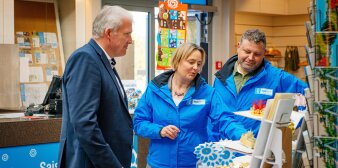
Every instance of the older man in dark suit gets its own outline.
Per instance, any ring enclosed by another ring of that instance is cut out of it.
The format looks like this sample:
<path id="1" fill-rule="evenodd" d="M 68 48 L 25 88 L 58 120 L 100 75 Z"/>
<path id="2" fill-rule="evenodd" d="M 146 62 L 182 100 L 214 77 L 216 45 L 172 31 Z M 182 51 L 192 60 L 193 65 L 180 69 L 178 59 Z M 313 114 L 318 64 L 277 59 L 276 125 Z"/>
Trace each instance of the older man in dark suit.
<path id="1" fill-rule="evenodd" d="M 91 167 L 113 168 L 130 167 L 131 160 L 133 135 L 132 126 L 132 121 L 128 111 L 126 95 L 119 77 L 114 67 L 115 63 L 114 57 L 125 56 L 128 45 L 132 42 L 131 34 L 132 32 L 132 15 L 126 10 L 117 6 L 105 6 L 96 17 L 93 23 L 93 37 L 89 43 L 78 49 L 72 54 L 67 63 L 63 77 L 63 116 L 61 136 L 60 141 L 59 162 L 58 167 L 73 168 L 93 168 Z"/>

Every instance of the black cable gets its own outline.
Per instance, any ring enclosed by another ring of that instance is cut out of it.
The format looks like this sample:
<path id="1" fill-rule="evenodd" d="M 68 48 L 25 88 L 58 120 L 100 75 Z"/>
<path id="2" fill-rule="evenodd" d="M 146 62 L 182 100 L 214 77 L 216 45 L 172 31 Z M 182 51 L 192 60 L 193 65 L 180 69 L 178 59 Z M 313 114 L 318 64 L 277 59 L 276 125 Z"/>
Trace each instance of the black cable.
<path id="1" fill-rule="evenodd" d="M 212 21 L 213 17 L 213 13 L 212 12 L 208 15 L 208 19 L 209 19 L 209 15 L 210 15 L 210 19 L 208 23 L 203 22 L 199 19 L 198 14 L 195 14 L 195 16 L 199 22 L 203 25 L 209 25 Z"/>

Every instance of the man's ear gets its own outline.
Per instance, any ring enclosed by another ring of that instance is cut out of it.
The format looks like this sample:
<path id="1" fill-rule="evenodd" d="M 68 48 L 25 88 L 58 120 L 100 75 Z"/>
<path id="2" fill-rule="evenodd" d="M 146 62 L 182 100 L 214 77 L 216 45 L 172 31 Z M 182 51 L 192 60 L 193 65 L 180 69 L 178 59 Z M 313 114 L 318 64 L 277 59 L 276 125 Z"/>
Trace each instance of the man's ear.
<path id="1" fill-rule="evenodd" d="M 111 32 L 112 30 L 108 28 L 105 28 L 104 33 L 104 37 L 110 37 Z"/>
<path id="2" fill-rule="evenodd" d="M 236 46 L 236 52 L 238 55 L 240 47 L 240 42 L 238 42 Z"/>
<path id="3" fill-rule="evenodd" d="M 237 49 L 240 48 L 240 42 L 238 42 L 237 45 Z"/>

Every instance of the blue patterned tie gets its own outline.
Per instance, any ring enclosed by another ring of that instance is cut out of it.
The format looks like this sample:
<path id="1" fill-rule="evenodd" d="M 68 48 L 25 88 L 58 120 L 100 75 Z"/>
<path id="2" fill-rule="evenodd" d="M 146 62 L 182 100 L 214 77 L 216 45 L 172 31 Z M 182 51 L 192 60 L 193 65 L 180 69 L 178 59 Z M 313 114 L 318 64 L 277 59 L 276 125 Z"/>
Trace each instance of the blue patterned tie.
<path id="1" fill-rule="evenodd" d="M 122 88 L 123 90 L 123 94 L 122 92 L 124 99 L 125 97 L 125 101 L 126 103 L 127 99 L 125 95 L 126 95 L 125 91 L 120 78 L 117 72 L 115 67 L 116 63 L 115 59 L 113 57 L 111 60 L 112 62 L 110 63 L 114 66 L 113 69 L 114 73 L 116 76 L 118 80 L 119 84 Z"/>

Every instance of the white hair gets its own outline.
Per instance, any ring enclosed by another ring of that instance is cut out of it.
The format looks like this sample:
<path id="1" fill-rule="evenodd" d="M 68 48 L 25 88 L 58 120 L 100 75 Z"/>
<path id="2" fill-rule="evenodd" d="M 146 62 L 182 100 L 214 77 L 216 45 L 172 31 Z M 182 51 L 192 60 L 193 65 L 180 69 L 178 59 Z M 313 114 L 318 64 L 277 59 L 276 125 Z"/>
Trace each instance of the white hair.
<path id="1" fill-rule="evenodd" d="M 132 21 L 133 20 L 132 15 L 129 11 L 119 6 L 104 6 L 102 10 L 99 13 L 94 20 L 92 30 L 92 34 L 93 38 L 97 38 L 102 37 L 103 33 L 106 28 L 113 29 L 113 31 L 114 31 L 119 28 L 119 27 L 122 23 L 122 20 L 125 19 Z"/>

